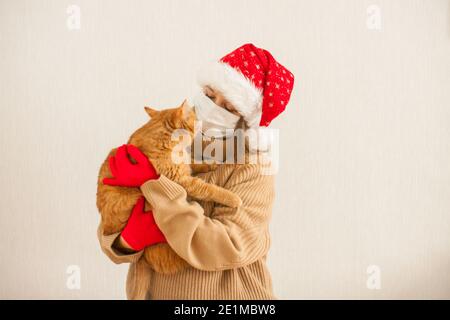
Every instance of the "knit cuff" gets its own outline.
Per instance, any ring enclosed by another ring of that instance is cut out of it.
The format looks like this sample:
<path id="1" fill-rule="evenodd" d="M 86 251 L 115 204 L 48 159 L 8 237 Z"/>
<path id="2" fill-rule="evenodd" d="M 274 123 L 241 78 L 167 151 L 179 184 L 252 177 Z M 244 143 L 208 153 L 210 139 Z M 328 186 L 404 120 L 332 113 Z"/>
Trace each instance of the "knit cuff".
<path id="1" fill-rule="evenodd" d="M 181 194 L 185 193 L 184 188 L 163 175 L 161 175 L 158 179 L 146 181 L 140 188 L 144 196 L 153 208 L 154 207 L 155 201 L 153 195 L 159 194 L 165 195 L 169 200 L 173 200 Z"/>
<path id="2" fill-rule="evenodd" d="M 111 248 L 112 248 L 114 243 L 118 237 L 119 235 L 120 237 L 120 232 L 109 235 L 103 235 L 101 236 L 101 240 L 104 246 L 104 247 Z"/>
<path id="3" fill-rule="evenodd" d="M 138 251 L 133 253 L 128 253 L 122 252 L 118 249 L 114 247 L 115 240 L 120 236 L 120 232 L 109 235 L 104 235 L 100 226 L 99 227 L 97 233 L 99 238 L 102 249 L 108 255 L 117 263 L 127 262 L 130 263 L 134 263 L 138 261 L 142 254 L 142 251 Z"/>

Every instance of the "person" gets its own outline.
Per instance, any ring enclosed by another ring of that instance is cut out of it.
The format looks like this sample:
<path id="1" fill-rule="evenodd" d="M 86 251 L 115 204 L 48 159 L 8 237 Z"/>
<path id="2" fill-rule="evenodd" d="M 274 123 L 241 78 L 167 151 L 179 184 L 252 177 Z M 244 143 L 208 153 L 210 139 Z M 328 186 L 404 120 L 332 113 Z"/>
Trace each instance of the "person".
<path id="1" fill-rule="evenodd" d="M 138 163 L 139 170 L 128 171 L 125 166 L 130 165 L 128 157 L 116 162 L 115 174 L 120 176 L 121 181 L 128 179 L 138 182 L 143 195 L 153 209 L 145 213 L 142 199 L 136 204 L 124 230 L 120 233 L 104 236 L 101 221 L 98 230 L 98 237 L 102 250 L 115 263 L 130 263 L 127 279 L 127 299 L 275 299 L 271 277 L 266 264 L 266 259 L 270 244 L 269 224 L 274 197 L 274 175 L 261 174 L 259 164 L 229 165 L 218 165 L 215 170 L 197 175 L 202 179 L 232 191 L 242 199 L 242 205 L 236 209 L 208 202 L 193 201 L 188 198 L 184 188 L 162 175 L 157 175 L 149 160 Z M 294 82 L 293 74 L 273 58 L 268 51 L 249 44 L 245 44 L 206 67 L 199 74 L 198 81 L 202 90 L 193 103 L 197 117 L 209 128 L 216 128 L 219 132 L 225 128 L 234 129 L 242 122 L 247 130 L 268 126 L 272 120 L 284 111 L 289 101 Z M 145 247 L 166 241 L 177 254 L 188 263 L 188 267 L 174 274 L 160 274 L 138 262 Z"/>

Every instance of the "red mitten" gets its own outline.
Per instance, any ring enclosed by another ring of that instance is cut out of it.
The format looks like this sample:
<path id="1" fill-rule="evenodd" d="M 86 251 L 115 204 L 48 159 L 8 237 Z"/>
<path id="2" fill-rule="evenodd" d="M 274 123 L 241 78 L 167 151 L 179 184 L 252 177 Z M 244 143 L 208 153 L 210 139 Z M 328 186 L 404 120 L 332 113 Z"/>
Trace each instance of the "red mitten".
<path id="1" fill-rule="evenodd" d="M 152 211 L 144 212 L 145 198 L 141 197 L 137 202 L 125 227 L 121 234 L 122 238 L 126 241 L 128 245 L 136 251 L 140 251 L 146 247 L 154 244 L 167 242 L 165 237 L 155 222 Z"/>
<path id="2" fill-rule="evenodd" d="M 104 178 L 103 183 L 107 185 L 129 187 L 140 187 L 145 182 L 152 179 L 157 179 L 159 176 L 148 158 L 136 147 L 130 144 L 128 145 L 124 145 L 118 148 L 116 155 L 109 158 L 109 168 L 114 178 Z M 130 155 L 136 162 L 135 164 L 131 162 L 128 155 Z"/>

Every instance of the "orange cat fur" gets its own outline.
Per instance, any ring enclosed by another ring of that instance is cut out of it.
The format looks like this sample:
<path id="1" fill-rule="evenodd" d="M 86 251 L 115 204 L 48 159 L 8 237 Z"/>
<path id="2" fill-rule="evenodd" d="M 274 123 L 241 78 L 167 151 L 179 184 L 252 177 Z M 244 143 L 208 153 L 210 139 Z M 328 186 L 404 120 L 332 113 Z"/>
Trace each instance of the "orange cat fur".
<path id="1" fill-rule="evenodd" d="M 191 176 L 192 170 L 199 171 L 208 170 L 209 165 L 203 165 L 175 164 L 172 160 L 172 150 L 179 141 L 172 141 L 172 132 L 177 129 L 185 129 L 193 138 L 195 115 L 194 110 L 184 101 L 181 107 L 157 111 L 147 107 L 145 109 L 151 118 L 147 123 L 132 134 L 128 142 L 136 146 L 148 157 L 158 173 L 164 175 L 185 188 L 189 196 L 202 200 L 220 203 L 232 207 L 238 207 L 241 203 L 240 198 L 233 193 L 218 186 L 206 183 L 202 180 Z M 132 188 L 103 185 L 103 178 L 112 177 L 108 163 L 108 158 L 116 153 L 114 148 L 101 166 L 98 179 L 97 198 L 97 206 L 101 215 L 104 231 L 106 235 L 112 234 L 121 231 L 125 226 L 132 209 L 142 194 L 139 188 Z M 187 266 L 186 262 L 171 249 L 167 243 L 147 247 L 144 252 L 144 258 L 151 268 L 158 272 L 168 274 L 173 273 Z M 146 203 L 146 210 L 152 209 Z"/>

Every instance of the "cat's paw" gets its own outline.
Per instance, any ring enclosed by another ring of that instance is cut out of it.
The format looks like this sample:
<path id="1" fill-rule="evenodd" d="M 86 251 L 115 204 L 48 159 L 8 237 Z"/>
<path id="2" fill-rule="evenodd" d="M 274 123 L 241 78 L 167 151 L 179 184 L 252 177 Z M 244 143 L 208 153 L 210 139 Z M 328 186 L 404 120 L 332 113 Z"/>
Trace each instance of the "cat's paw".
<path id="1" fill-rule="evenodd" d="M 227 202 L 226 205 L 232 208 L 237 208 L 241 206 L 242 205 L 242 201 L 239 196 L 235 195 L 230 196 L 228 200 L 227 198 L 225 202 Z"/>
<path id="2" fill-rule="evenodd" d="M 205 173 L 216 170 L 217 169 L 217 165 L 215 164 L 191 164 L 190 166 L 193 174 L 204 173 Z"/>

